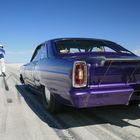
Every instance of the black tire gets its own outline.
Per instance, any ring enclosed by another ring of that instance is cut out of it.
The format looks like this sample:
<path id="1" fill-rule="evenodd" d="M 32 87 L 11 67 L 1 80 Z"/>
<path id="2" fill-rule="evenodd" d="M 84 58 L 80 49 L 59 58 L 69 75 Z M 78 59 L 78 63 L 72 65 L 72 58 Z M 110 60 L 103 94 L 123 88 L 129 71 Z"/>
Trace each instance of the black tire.
<path id="1" fill-rule="evenodd" d="M 46 109 L 52 114 L 56 114 L 62 112 L 63 108 L 63 105 L 58 102 L 52 93 L 48 92 L 47 93 L 47 89 L 46 91 L 44 86 L 43 88 L 43 97 L 42 95 L 43 99 L 43 103 Z"/>
<path id="2" fill-rule="evenodd" d="M 24 80 L 21 74 L 20 75 L 20 82 L 23 84 L 25 84 Z"/>
<path id="3" fill-rule="evenodd" d="M 29 87 L 26 85 L 22 75 L 20 73 L 20 79 L 19 77 L 21 84 L 26 88 L 24 89 L 29 90 Z"/>
<path id="4" fill-rule="evenodd" d="M 132 101 L 130 101 L 129 104 L 131 106 L 139 106 L 140 102 L 140 101 L 136 100 Z"/>

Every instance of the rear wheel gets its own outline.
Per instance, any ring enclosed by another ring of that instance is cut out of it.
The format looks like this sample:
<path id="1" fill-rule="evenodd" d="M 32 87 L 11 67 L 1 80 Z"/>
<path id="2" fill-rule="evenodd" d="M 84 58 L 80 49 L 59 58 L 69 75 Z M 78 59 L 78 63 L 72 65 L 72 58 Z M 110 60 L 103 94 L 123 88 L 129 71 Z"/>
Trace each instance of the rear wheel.
<path id="1" fill-rule="evenodd" d="M 48 91 L 44 86 L 43 88 L 43 102 L 46 108 L 50 113 L 54 114 L 62 112 L 62 110 L 63 106 L 57 101 L 53 94 Z"/>
<path id="2" fill-rule="evenodd" d="M 129 105 L 132 106 L 139 106 L 140 105 L 140 101 L 138 100 L 133 100 L 135 101 L 130 101 Z"/>

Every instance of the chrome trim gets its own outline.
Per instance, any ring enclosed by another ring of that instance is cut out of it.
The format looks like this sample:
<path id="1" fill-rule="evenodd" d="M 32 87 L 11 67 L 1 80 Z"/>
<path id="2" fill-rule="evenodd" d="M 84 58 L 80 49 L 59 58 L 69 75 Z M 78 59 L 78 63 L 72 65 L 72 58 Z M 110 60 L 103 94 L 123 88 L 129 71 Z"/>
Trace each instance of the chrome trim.
<path id="1" fill-rule="evenodd" d="M 112 61 L 140 61 L 140 57 L 134 57 L 132 58 L 105 58 L 105 60 L 106 60 L 109 61 L 107 60 Z"/>

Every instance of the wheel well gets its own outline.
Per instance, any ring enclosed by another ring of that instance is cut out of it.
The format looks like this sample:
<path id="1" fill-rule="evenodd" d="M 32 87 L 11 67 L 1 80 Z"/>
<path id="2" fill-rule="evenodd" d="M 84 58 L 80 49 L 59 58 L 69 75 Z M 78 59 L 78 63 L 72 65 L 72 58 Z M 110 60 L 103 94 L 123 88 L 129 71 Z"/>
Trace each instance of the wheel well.
<path id="1" fill-rule="evenodd" d="M 44 85 L 40 85 L 40 86 L 42 90 L 43 95 L 45 92 L 45 86 Z"/>
<path id="2" fill-rule="evenodd" d="M 20 81 L 21 83 L 25 83 L 23 77 L 21 73 L 20 75 Z"/>
<path id="3" fill-rule="evenodd" d="M 45 94 L 45 87 L 47 87 L 41 84 L 40 87 L 41 85 L 42 93 Z M 54 94 L 49 91 L 51 95 L 52 94 L 54 97 Z"/>

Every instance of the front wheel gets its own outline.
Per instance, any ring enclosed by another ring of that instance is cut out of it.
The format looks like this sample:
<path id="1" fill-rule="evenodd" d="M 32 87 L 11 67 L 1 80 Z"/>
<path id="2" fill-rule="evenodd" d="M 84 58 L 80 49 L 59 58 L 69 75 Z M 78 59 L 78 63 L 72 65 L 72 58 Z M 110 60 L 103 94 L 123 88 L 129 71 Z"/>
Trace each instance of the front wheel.
<path id="1" fill-rule="evenodd" d="M 25 84 L 24 80 L 22 75 L 20 73 L 20 82 L 23 84 Z"/>
<path id="2" fill-rule="evenodd" d="M 61 112 L 63 107 L 62 104 L 59 103 L 56 99 L 53 94 L 48 91 L 46 87 L 44 87 L 43 92 L 43 103 L 48 111 L 53 114 L 60 113 Z"/>

